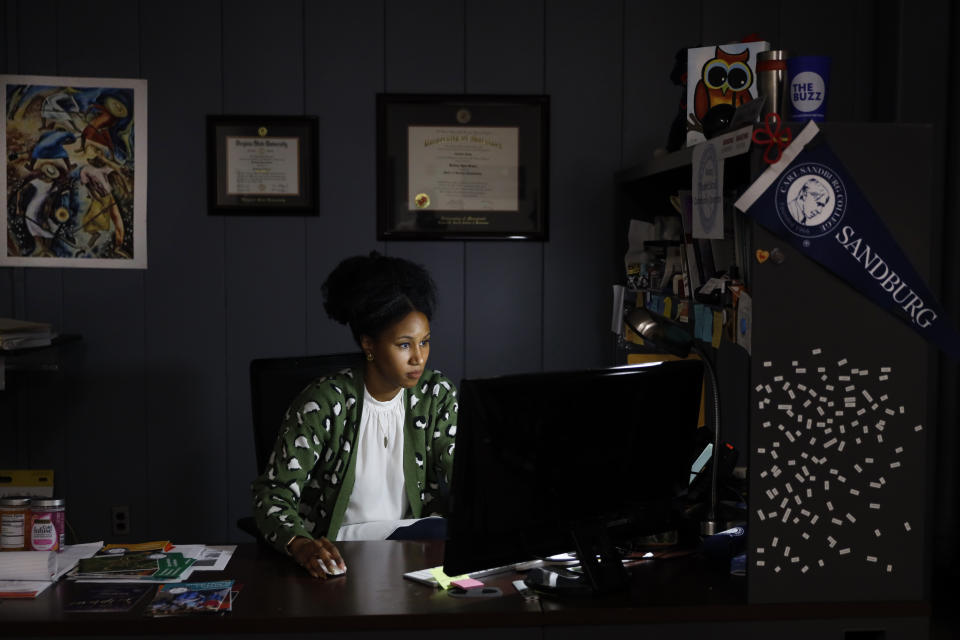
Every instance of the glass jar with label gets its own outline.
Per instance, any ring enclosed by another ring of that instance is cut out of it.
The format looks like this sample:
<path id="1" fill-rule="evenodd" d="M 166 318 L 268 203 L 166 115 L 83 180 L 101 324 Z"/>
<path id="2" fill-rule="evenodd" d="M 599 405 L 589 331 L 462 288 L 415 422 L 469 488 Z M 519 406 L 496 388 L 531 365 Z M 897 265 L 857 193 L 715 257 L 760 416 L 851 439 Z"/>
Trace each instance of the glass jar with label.
<path id="1" fill-rule="evenodd" d="M 32 500 L 29 530 L 30 549 L 40 551 L 60 551 L 64 548 L 65 536 L 65 499 L 51 499 L 37 498 Z"/>
<path id="2" fill-rule="evenodd" d="M 29 539 L 27 525 L 29 518 L 31 502 L 30 498 L 0 498 L 0 551 L 21 551 L 28 549 Z"/>

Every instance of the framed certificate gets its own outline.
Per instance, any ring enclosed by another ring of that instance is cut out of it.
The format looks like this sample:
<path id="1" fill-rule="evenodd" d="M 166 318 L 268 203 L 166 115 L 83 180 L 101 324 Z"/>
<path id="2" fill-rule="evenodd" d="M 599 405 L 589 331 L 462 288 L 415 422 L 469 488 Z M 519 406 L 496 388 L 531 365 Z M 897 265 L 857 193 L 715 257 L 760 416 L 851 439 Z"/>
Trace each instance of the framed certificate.
<path id="1" fill-rule="evenodd" d="M 209 214 L 317 215 L 317 183 L 318 129 L 317 118 L 312 116 L 256 116 L 208 115 L 207 120 L 208 175 L 208 210 Z"/>
<path id="2" fill-rule="evenodd" d="M 377 152 L 378 240 L 495 239 L 545 240 L 547 236 L 548 154 L 548 96 L 522 96 L 378 94 L 377 99 Z"/>

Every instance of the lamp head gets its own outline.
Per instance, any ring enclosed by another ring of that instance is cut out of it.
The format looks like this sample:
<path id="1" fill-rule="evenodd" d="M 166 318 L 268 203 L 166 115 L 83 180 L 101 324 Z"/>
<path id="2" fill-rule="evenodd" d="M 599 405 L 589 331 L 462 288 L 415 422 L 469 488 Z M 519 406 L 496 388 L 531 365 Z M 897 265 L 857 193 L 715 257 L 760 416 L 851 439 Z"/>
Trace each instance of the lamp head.
<path id="1" fill-rule="evenodd" d="M 645 340 L 649 342 L 654 346 L 678 357 L 685 358 L 693 347 L 693 338 L 689 333 L 675 322 L 664 316 L 652 312 L 644 308 L 637 307 L 630 310 L 626 313 L 625 319 L 627 326 Z"/>

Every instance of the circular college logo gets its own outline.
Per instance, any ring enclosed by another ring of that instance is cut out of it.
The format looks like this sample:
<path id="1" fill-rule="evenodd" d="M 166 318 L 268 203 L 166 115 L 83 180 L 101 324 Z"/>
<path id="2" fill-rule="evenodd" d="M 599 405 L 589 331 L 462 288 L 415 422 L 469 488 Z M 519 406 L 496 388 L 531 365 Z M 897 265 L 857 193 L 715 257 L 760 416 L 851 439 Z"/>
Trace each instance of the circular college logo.
<path id="1" fill-rule="evenodd" d="M 837 227 L 845 215 L 847 203 L 847 193 L 843 182 L 830 167 L 819 163 L 803 163 L 790 168 L 782 175 L 776 185 L 775 204 L 778 216 L 784 226 L 794 234 L 805 239 L 820 237 L 829 233 Z"/>

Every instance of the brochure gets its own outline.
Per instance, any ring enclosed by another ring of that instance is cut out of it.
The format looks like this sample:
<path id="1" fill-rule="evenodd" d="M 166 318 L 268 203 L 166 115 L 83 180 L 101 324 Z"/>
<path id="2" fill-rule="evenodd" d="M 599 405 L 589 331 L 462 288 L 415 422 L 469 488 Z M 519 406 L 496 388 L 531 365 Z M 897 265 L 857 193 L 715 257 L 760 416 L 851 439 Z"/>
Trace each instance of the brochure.
<path id="1" fill-rule="evenodd" d="M 231 591 L 233 586 L 234 580 L 188 583 L 166 584 L 162 585 L 145 611 L 145 615 L 153 617 L 205 614 L 217 613 L 222 610 L 230 610 Z"/>

